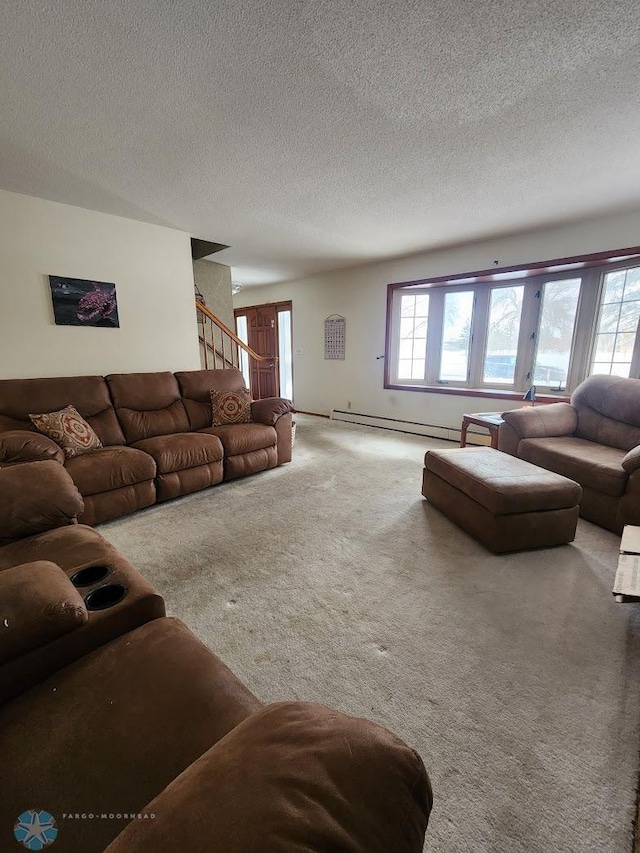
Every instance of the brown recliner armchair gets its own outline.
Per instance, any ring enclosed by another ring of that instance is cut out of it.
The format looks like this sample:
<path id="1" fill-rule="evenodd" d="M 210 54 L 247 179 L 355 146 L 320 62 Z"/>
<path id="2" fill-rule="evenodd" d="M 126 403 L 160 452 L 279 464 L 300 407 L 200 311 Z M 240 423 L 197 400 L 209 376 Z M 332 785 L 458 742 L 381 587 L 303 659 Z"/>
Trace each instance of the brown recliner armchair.
<path id="1" fill-rule="evenodd" d="M 161 597 L 133 594 L 99 613 L 120 612 L 120 633 L 117 619 L 94 619 L 89 596 L 105 582 L 79 585 L 75 573 L 103 564 L 129 584 L 144 579 L 94 530 L 73 523 L 83 503 L 67 472 L 55 461 L 42 461 L 0 469 L 0 539 L 0 604 L 0 679 L 18 669 L 29 673 L 22 683 L 5 677 L 6 692 L 0 699 L 0 752 L 4 777 L 0 802 L 0 849 L 10 849 L 19 816 L 32 809 L 45 810 L 56 820 L 55 850 L 61 853 L 168 853 L 185 850 L 197 853 L 319 853 L 421 853 L 432 800 L 428 776 L 418 755 L 390 732 L 373 723 L 313 704 L 292 701 L 265 706 L 179 620 L 164 617 Z M 162 611 L 137 611 L 138 622 L 126 616 L 129 597 L 160 604 Z M 102 624 L 110 627 L 106 634 L 95 629 Z"/>
<path id="2" fill-rule="evenodd" d="M 505 412 L 499 434 L 499 449 L 578 482 L 584 489 L 579 511 L 581 516 L 613 531 L 620 533 L 625 524 L 640 524 L 640 380 L 598 375 L 589 378 L 574 391 L 570 403 L 557 403 Z"/>

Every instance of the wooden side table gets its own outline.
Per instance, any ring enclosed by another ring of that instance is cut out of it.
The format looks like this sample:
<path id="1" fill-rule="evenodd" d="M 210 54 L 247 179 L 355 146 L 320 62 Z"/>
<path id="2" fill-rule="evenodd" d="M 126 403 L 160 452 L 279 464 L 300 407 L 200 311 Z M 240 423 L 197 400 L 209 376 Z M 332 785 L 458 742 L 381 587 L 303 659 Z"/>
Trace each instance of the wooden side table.
<path id="1" fill-rule="evenodd" d="M 498 446 L 499 427 L 504 422 L 500 413 L 490 412 L 488 413 L 472 413 L 463 415 L 461 431 L 460 447 L 465 447 L 467 442 L 467 432 L 470 425 L 474 425 L 486 428 L 489 432 L 491 439 L 491 447 L 497 450 Z"/>

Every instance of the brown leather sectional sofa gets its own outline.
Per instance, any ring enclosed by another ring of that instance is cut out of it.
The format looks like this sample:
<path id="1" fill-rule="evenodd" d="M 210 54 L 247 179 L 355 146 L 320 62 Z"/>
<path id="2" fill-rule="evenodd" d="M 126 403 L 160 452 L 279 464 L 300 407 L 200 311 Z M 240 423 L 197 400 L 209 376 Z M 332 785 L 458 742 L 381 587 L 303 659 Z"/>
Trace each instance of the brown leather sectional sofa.
<path id="1" fill-rule="evenodd" d="M 499 433 L 499 449 L 543 468 L 553 471 L 579 483 L 583 490 L 580 506 L 580 516 L 616 532 L 621 532 L 625 524 L 640 525 L 640 380 L 597 375 L 589 378 L 576 389 L 569 404 L 563 402 L 506 412 Z"/>
<path id="2" fill-rule="evenodd" d="M 0 803 L 0 849 L 9 849 L 18 816 L 30 809 L 46 809 L 57 822 L 54 849 L 64 853 L 171 853 L 186 850 L 196 853 L 329 853 L 421 853 L 432 801 L 431 788 L 422 760 L 411 748 L 381 726 L 315 704 L 287 702 L 264 706 L 243 683 L 177 619 L 165 617 L 163 600 L 150 584 L 95 530 L 76 523 L 83 499 L 60 463 L 50 460 L 0 468 L 0 747 L 3 781 Z M 131 414 L 126 434 L 149 434 L 148 416 Z M 117 389 L 118 409 L 127 408 L 125 392 Z M 180 406 L 165 416 L 180 425 Z M 114 426 L 117 422 L 110 411 L 103 419 Z M 215 466 L 210 460 L 190 468 Z M 158 390 L 145 403 L 161 399 Z"/>
<path id="3" fill-rule="evenodd" d="M 91 525 L 110 520 L 150 505 L 290 461 L 292 456 L 292 405 L 279 397 L 252 403 L 252 423 L 212 427 L 210 390 L 235 391 L 246 388 L 240 371 L 233 369 L 178 372 L 141 373 L 0 381 L 0 465 L 27 461 L 53 459 L 64 465 L 85 500 L 80 522 Z M 59 410 L 71 403 L 94 430 L 104 447 L 67 460 L 57 443 L 36 431 L 28 416 Z"/>

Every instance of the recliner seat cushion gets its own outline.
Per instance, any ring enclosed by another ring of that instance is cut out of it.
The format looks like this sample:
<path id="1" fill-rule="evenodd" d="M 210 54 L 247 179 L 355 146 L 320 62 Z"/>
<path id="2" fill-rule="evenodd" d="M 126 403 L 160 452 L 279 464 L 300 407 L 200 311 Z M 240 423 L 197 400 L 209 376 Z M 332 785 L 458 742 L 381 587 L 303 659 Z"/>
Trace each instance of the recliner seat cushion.
<path id="1" fill-rule="evenodd" d="M 223 456 L 223 448 L 218 436 L 186 432 L 146 439 L 136 443 L 134 447 L 150 455 L 155 459 L 158 473 L 163 474 L 201 466 L 220 461 Z"/>
<path id="2" fill-rule="evenodd" d="M 206 434 L 218 437 L 224 449 L 225 456 L 234 456 L 268 448 L 276 445 L 277 439 L 276 431 L 273 427 L 256 423 L 238 424 L 206 428 L 199 431 L 199 434 Z"/>
<path id="3" fill-rule="evenodd" d="M 572 436 L 524 439 L 519 442 L 518 451 L 520 457 L 536 465 L 553 471 L 579 483 L 584 487 L 589 488 L 614 496 L 620 496 L 625 492 L 628 476 L 621 465 L 626 451 Z"/>
<path id="4" fill-rule="evenodd" d="M 181 398 L 178 383 L 173 374 L 166 372 L 152 373 L 113 374 L 106 377 L 120 424 L 129 445 L 147 438 L 175 433 L 189 432 L 190 428 L 189 420 Z"/>
<path id="5" fill-rule="evenodd" d="M 124 446 L 103 448 L 68 460 L 65 467 L 83 496 L 98 494 L 131 485 L 152 480 L 156 474 L 156 464 L 152 456 L 140 450 Z"/>

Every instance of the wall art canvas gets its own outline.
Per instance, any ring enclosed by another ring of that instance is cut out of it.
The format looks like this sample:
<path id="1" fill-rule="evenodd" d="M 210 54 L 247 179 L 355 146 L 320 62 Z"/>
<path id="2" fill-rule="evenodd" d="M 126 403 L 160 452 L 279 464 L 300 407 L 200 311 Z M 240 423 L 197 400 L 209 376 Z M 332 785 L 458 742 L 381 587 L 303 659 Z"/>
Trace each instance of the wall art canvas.
<path id="1" fill-rule="evenodd" d="M 48 276 L 52 295 L 55 323 L 59 325 L 88 326 L 114 328 L 119 328 L 119 322 L 115 283 L 110 283 L 55 276 Z"/>

